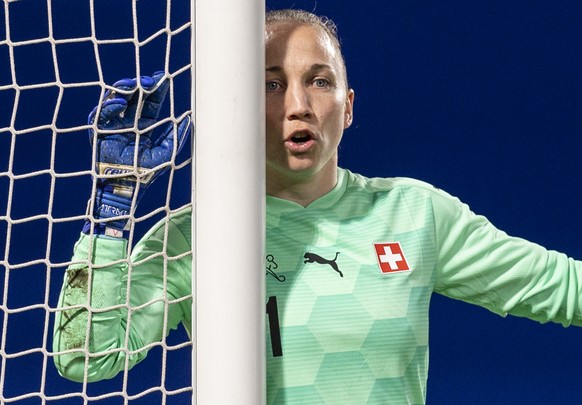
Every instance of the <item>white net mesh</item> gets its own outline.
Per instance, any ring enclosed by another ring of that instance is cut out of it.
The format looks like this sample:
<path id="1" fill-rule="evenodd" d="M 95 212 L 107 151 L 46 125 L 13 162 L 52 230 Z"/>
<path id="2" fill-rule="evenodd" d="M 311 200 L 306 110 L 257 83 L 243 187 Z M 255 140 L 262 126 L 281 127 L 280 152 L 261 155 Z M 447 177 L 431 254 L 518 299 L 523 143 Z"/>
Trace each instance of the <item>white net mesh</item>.
<path id="1" fill-rule="evenodd" d="M 129 372 L 125 370 L 112 379 L 93 383 L 69 381 L 58 374 L 53 362 L 52 340 L 53 327 L 64 271 L 71 263 L 72 249 L 86 218 L 87 201 L 92 193 L 93 154 L 89 141 L 87 115 L 98 102 L 105 88 L 121 78 L 151 75 L 154 71 L 165 70 L 171 84 L 161 116 L 171 123 L 190 113 L 190 1 L 133 0 L 5 1 L 0 8 L 0 314 L 0 402 L 33 404 L 51 402 L 62 404 L 126 404 L 190 403 L 191 393 L 191 343 L 182 327 L 161 341 L 148 346 L 149 356 Z M 190 202 L 190 153 L 187 145 L 170 170 L 150 186 L 135 213 L 135 226 L 131 233 L 130 244 L 138 240 L 152 225 Z M 167 306 L 173 302 L 163 295 L 159 300 Z M 84 354 L 88 359 L 92 355 L 85 347 Z M 130 312 L 135 309 L 120 301 Z M 165 257 L 166 263 L 177 258 Z"/>

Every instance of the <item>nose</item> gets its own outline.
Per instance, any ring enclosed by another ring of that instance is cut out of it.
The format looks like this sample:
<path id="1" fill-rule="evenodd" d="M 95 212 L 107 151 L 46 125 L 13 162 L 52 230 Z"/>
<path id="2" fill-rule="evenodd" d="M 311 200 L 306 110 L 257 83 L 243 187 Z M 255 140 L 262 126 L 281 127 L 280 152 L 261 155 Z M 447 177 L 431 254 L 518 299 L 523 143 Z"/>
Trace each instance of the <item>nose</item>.
<path id="1" fill-rule="evenodd" d="M 313 115 L 313 113 L 310 94 L 306 88 L 300 84 L 288 85 L 288 87 L 285 95 L 286 111 L 286 118 L 289 120 L 295 120 L 309 118 Z"/>

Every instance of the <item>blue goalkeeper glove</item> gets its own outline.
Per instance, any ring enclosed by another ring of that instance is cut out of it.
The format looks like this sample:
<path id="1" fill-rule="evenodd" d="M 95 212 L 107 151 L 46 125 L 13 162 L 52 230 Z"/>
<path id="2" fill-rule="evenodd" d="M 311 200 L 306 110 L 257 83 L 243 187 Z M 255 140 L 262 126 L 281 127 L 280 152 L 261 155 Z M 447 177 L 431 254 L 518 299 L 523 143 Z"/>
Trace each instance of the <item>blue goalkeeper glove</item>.
<path id="1" fill-rule="evenodd" d="M 141 76 L 139 86 L 137 79 L 123 79 L 113 84 L 114 90 L 109 90 L 105 93 L 104 101 L 89 114 L 88 121 L 90 125 L 96 124 L 97 132 L 89 130 L 91 140 L 96 150 L 96 186 L 94 202 L 89 201 L 89 207 L 93 206 L 92 217 L 97 220 L 93 227 L 93 233 L 117 237 L 127 236 L 129 218 L 149 185 L 169 168 L 174 157 L 174 146 L 176 142 L 176 154 L 181 150 L 191 131 L 191 119 L 187 117 L 177 124 L 176 131 L 172 122 L 153 143 L 151 126 L 156 123 L 170 83 L 164 77 L 164 72 L 157 72 L 150 76 Z M 82 231 L 88 235 L 91 231 L 91 221 L 87 220 Z"/>

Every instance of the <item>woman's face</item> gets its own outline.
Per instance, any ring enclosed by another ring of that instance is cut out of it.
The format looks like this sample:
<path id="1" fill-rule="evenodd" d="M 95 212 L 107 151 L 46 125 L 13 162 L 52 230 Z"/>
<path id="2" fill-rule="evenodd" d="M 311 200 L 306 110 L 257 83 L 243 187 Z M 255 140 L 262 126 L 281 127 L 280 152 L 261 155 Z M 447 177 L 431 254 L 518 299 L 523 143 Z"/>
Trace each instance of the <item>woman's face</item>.
<path id="1" fill-rule="evenodd" d="M 331 173 L 335 176 L 337 165 L 337 149 L 342 137 L 343 131 L 352 123 L 353 103 L 353 92 L 347 88 L 342 57 L 326 33 L 321 28 L 294 23 L 275 23 L 269 30 L 266 42 L 266 142 L 267 176 L 303 179 L 319 174 L 322 170 Z"/>

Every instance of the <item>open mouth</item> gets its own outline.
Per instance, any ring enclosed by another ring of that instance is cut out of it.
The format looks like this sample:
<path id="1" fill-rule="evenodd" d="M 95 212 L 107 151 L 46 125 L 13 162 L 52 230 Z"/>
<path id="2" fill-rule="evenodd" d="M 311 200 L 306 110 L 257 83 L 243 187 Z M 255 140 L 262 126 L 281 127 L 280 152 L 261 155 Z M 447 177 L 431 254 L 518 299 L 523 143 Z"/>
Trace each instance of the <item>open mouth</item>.
<path id="1" fill-rule="evenodd" d="M 290 138 L 290 141 L 294 143 L 299 144 L 305 143 L 311 140 L 312 140 L 312 136 L 306 133 L 300 133 L 295 135 Z"/>
<path id="2" fill-rule="evenodd" d="M 315 140 L 314 136 L 307 131 L 305 132 L 297 131 L 285 141 L 285 144 L 288 149 L 289 150 L 294 153 L 303 153 L 308 151 L 314 146 Z"/>

